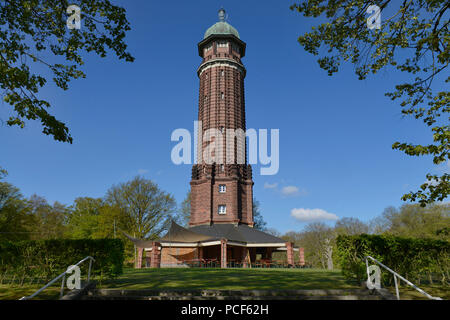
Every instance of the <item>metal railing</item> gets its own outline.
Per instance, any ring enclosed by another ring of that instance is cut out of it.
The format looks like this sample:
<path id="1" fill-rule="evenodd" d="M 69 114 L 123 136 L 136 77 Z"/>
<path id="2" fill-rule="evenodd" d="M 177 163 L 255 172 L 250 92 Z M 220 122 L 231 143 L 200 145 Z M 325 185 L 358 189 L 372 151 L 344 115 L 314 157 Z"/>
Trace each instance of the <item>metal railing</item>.
<path id="1" fill-rule="evenodd" d="M 365 260 L 368 276 L 369 280 L 370 279 L 369 270 L 368 259 L 370 259 L 388 271 L 393 274 L 396 292 L 397 301 L 398 300 L 400 300 L 399 290 L 398 286 L 398 282 L 397 278 L 404 281 L 405 282 L 419 292 L 424 295 L 428 298 L 432 300 L 442 300 L 442 298 L 438 297 L 434 297 L 424 291 L 400 275 L 371 256 L 367 256 L 366 255 Z"/>
<path id="2" fill-rule="evenodd" d="M 56 277 L 44 286 L 31 295 L 29 296 L 25 296 L 19 299 L 20 300 L 26 300 L 31 299 L 53 284 L 54 283 L 61 278 L 62 278 L 61 288 L 60 293 L 60 297 L 62 297 L 64 292 L 64 284 L 66 276 L 66 274 L 69 270 L 68 269 Z M 79 265 L 87 260 L 89 260 L 89 265 L 87 281 L 89 284 L 91 271 L 92 266 L 92 262 L 96 262 L 94 258 L 90 256 L 87 256 L 76 264 L 73 266 L 77 266 Z"/>

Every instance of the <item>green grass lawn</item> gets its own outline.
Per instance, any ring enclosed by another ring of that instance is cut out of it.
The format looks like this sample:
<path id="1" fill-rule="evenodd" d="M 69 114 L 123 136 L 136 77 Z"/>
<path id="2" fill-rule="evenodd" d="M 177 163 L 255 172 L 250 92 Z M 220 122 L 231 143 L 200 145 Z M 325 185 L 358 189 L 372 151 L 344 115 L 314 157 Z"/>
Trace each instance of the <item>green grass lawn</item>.
<path id="1" fill-rule="evenodd" d="M 142 269 L 124 268 L 124 274 L 116 279 L 104 281 L 98 284 L 98 288 L 137 289 L 212 289 L 235 290 L 263 290 L 268 289 L 273 290 L 296 289 L 306 290 L 311 289 L 356 289 L 361 288 L 358 284 L 347 281 L 338 270 L 331 271 L 319 269 L 213 269 L 179 268 Z M 2 284 L 0 288 L 0 300 L 13 299 L 18 299 L 26 295 L 30 295 L 43 285 L 8 285 Z M 449 289 L 440 285 L 422 285 L 418 286 L 433 296 L 438 296 L 444 299 L 450 299 Z M 54 286 L 50 287 L 34 299 L 58 299 L 61 282 L 57 282 Z M 400 288 L 400 299 L 428 299 L 411 288 L 404 286 Z M 395 295 L 395 288 L 388 289 Z"/>
<path id="2" fill-rule="evenodd" d="M 27 296 L 32 294 L 42 287 L 45 284 L 37 285 L 32 285 L 26 284 L 22 286 L 17 285 L 1 284 L 0 287 L 0 300 L 15 300 L 19 299 L 24 296 Z M 46 299 L 51 300 L 58 299 L 60 292 L 61 282 L 57 282 L 59 283 L 48 288 L 34 298 L 32 300 L 44 300 Z"/>
<path id="3" fill-rule="evenodd" d="M 339 271 L 329 271 L 317 269 L 208 269 L 186 268 L 162 268 L 160 269 L 125 269 L 123 275 L 115 280 L 106 281 L 98 287 L 105 288 L 136 289 L 222 289 L 226 290 L 283 289 L 355 289 L 360 287 L 356 284 L 350 283 L 344 279 Z"/>
<path id="4" fill-rule="evenodd" d="M 434 284 L 435 285 L 421 285 L 417 286 L 429 294 L 435 297 L 439 297 L 445 300 L 450 300 L 450 287 L 446 286 Z M 406 285 L 402 285 L 399 289 L 400 300 L 430 300 L 426 297 L 412 287 Z M 388 288 L 391 293 L 395 296 L 395 288 Z"/>

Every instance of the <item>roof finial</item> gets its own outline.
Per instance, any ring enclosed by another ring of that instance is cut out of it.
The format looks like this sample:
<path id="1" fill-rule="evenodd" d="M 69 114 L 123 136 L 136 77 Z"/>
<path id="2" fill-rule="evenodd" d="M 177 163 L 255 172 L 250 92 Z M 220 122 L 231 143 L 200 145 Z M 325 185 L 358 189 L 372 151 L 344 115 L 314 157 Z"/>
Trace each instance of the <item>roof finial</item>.
<path id="1" fill-rule="evenodd" d="M 226 18 L 226 11 L 222 8 L 221 8 L 218 13 L 219 19 L 220 22 L 224 22 Z"/>

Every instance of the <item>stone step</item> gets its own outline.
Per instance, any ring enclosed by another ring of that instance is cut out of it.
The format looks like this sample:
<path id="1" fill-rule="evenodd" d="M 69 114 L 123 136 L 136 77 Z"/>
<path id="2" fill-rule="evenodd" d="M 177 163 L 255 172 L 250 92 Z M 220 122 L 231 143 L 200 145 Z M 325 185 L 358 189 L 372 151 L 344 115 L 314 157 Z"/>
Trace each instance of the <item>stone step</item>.
<path id="1" fill-rule="evenodd" d="M 345 290 L 339 289 L 317 290 L 148 290 L 131 290 L 109 289 L 97 289 L 88 291 L 88 296 L 105 297 L 173 297 L 188 298 L 195 297 L 234 297 L 238 296 L 247 297 L 279 297 L 283 298 L 288 297 L 302 296 L 306 297 L 333 296 L 372 296 L 377 295 L 366 289 L 351 289 Z"/>

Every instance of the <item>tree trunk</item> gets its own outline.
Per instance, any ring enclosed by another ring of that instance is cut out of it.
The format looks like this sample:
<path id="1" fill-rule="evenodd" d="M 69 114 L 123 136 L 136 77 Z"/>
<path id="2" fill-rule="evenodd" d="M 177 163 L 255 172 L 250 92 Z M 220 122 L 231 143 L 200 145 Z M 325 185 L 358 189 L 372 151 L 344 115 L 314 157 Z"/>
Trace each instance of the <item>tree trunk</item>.
<path id="1" fill-rule="evenodd" d="M 326 244 L 325 249 L 325 253 L 327 265 L 327 269 L 329 270 L 333 270 L 332 249 L 333 250 L 331 245 L 330 244 L 330 239 L 326 239 L 325 242 Z"/>

